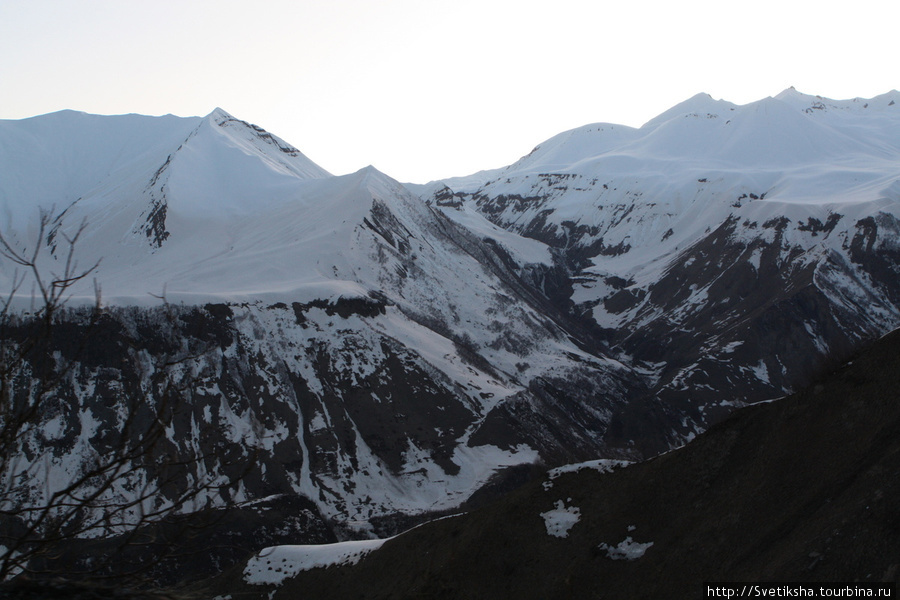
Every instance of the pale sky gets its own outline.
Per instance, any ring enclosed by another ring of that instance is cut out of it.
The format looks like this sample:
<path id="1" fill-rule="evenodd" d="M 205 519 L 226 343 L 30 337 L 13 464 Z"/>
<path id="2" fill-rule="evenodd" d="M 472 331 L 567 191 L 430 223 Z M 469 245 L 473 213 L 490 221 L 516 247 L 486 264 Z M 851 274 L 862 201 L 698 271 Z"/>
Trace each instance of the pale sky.
<path id="1" fill-rule="evenodd" d="M 333 174 L 349 173 L 371 164 L 398 180 L 418 183 L 508 165 L 552 134 L 598 121 L 637 126 L 699 91 L 740 104 L 774 95 L 793 84 L 799 91 L 839 99 L 874 96 L 900 87 L 897 25 L 900 21 L 900 3 L 895 0 L 831 3 L 790 0 L 715 1 L 451 0 L 0 0 L 0 119 L 18 119 L 69 108 L 92 113 L 203 116 L 218 106 L 283 138 Z"/>

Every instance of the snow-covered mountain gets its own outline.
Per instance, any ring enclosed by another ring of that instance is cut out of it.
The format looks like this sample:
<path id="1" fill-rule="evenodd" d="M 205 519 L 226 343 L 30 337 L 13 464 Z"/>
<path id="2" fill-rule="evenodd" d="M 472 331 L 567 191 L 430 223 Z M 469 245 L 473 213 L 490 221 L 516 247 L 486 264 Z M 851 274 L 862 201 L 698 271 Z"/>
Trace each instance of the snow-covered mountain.
<path id="1" fill-rule="evenodd" d="M 101 263 L 92 276 L 100 282 L 106 313 L 99 324 L 83 324 L 88 343 L 77 351 L 62 348 L 59 363 L 76 366 L 55 395 L 58 404 L 39 437 L 68 439 L 51 462 L 59 482 L 111 423 L 123 421 L 126 404 L 115 407 L 115 390 L 139 390 L 155 403 L 162 375 L 177 379 L 187 414 L 170 433 L 173 455 L 190 448 L 197 456 L 213 456 L 203 473 L 236 473 L 223 457 L 252 456 L 260 463 L 223 501 L 232 502 L 285 494 L 311 497 L 324 517 L 367 531 L 371 519 L 399 512 L 416 513 L 457 505 L 501 469 L 544 459 L 556 462 L 588 457 L 607 445 L 602 438 L 609 416 L 643 384 L 631 368 L 596 351 L 569 318 L 533 287 L 532 280 L 557 273 L 546 245 L 504 231 L 474 213 L 464 220 L 449 220 L 392 179 L 370 167 L 343 177 L 330 176 L 281 139 L 218 110 L 200 120 L 130 116 L 107 118 L 69 112 L 2 124 L 4 236 L 15 248 L 34 248 L 39 206 L 54 212 L 40 264 L 44 273 L 59 272 L 66 258 L 59 241 L 87 222 L 75 251 L 82 264 Z M 534 417 L 515 421 L 491 418 L 501 404 Z M 86 280 L 73 289 L 72 307 L 91 299 L 93 286 Z M 3 284 L 9 290 L 15 271 L 4 263 Z M 34 480 L 30 494 L 48 493 Z M 609 452 L 633 454 L 634 448 L 609 448 Z M 29 309 L 32 299 L 21 293 L 20 304 Z M 82 431 L 70 439 L 63 433 L 72 427 Z"/>
<path id="2" fill-rule="evenodd" d="M 670 406 L 679 406 L 700 430 L 733 406 L 783 394 L 817 370 L 824 356 L 845 353 L 861 340 L 882 334 L 900 324 L 900 288 L 897 283 L 900 192 L 900 95 L 896 90 L 876 98 L 839 101 L 805 95 L 792 89 L 742 107 L 701 94 L 676 106 L 637 129 L 611 124 L 590 125 L 556 135 L 486 182 L 450 187 L 432 183 L 423 195 L 447 213 L 477 211 L 502 228 L 546 243 L 571 272 L 571 289 L 564 291 L 576 311 L 604 330 L 602 337 L 622 354 L 622 361 L 651 370 L 652 393 Z M 687 420 L 682 433 L 691 436 Z"/>
<path id="3" fill-rule="evenodd" d="M 59 484 L 123 416 L 133 397 L 152 405 L 176 389 L 182 414 L 167 431 L 170 454 L 206 457 L 186 478 L 220 477 L 223 495 L 197 499 L 217 505 L 286 496 L 310 499 L 310 518 L 345 535 L 393 532 L 389 517 L 455 507 L 514 466 L 539 462 L 551 465 L 594 458 L 641 459 L 682 443 L 739 405 L 784 395 L 828 361 L 900 324 L 900 92 L 866 100 L 834 101 L 790 91 L 742 107 L 698 94 L 637 129 L 607 124 L 590 125 L 557 135 L 508 168 L 421 186 L 405 186 L 372 168 L 333 177 L 284 140 L 217 109 L 203 118 L 86 115 L 69 111 L 18 121 L 0 121 L 0 232 L 15 249 L 41 248 L 40 271 L 58 274 L 65 260 L 64 239 L 86 224 L 75 251 L 81 265 L 97 262 L 105 313 L 92 325 L 77 309 L 66 315 L 65 339 L 46 351 L 65 372 L 32 444 L 52 450 L 39 464 Z M 72 307 L 91 301 L 94 285 L 85 280 L 73 289 Z M 0 291 L 8 291 L 17 277 L 11 264 L 0 261 Z M 31 310 L 28 283 L 19 287 L 17 309 Z M 43 239 L 37 240 L 40 208 L 52 219 Z M 35 482 L 20 492 L 38 497 L 53 491 Z M 12 326 L 8 339 L 21 342 L 29 332 Z M 39 466 L 30 456 L 19 464 L 23 474 Z M 153 479 L 153 466 L 136 464 L 135 471 Z"/>

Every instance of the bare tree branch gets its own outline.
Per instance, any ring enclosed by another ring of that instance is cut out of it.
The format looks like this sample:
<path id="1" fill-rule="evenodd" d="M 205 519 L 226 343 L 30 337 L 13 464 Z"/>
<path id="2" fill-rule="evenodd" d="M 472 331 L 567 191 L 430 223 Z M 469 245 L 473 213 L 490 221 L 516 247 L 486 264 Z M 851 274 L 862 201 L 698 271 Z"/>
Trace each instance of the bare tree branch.
<path id="1" fill-rule="evenodd" d="M 154 394 L 121 394 L 117 412 L 125 417 L 116 429 L 90 441 L 99 446 L 92 456 L 77 456 L 78 469 L 64 481 L 50 480 L 54 456 L 42 428 L 59 408 L 54 395 L 62 381 L 70 376 L 78 361 L 52 358 L 53 334 L 73 288 L 97 270 L 99 261 L 86 269 L 79 268 L 75 250 L 88 224 L 82 222 L 72 235 L 60 234 L 66 245 L 61 272 L 47 274 L 40 263 L 43 249 L 60 233 L 57 226 L 48 238 L 47 231 L 52 221 L 50 211 L 41 210 L 33 248 L 19 248 L 0 232 L 0 257 L 16 266 L 10 288 L 0 300 L 0 583 L 20 575 L 60 575 L 58 563 L 73 541 L 103 538 L 116 539 L 120 547 L 165 546 L 154 532 L 160 526 L 176 522 L 201 499 L 215 493 L 221 484 L 215 474 L 190 475 L 193 466 L 210 458 L 193 448 L 181 449 L 166 434 L 192 387 L 191 377 L 177 377 L 177 368 L 197 359 L 199 353 L 183 352 L 160 356 L 152 365 L 158 387 Z M 135 576 L 148 565 L 112 565 L 118 555 L 111 552 L 80 572 L 100 576 Z M 88 337 L 102 315 L 100 286 L 94 280 L 94 301 L 83 327 L 76 354 L 84 349 Z M 30 315 L 17 313 L 13 303 L 30 274 L 39 307 Z M 168 318 L 173 318 L 163 292 L 161 298 Z M 66 427 L 66 416 L 59 413 L 60 427 Z M 41 493 L 35 492 L 36 481 L 44 483 Z"/>

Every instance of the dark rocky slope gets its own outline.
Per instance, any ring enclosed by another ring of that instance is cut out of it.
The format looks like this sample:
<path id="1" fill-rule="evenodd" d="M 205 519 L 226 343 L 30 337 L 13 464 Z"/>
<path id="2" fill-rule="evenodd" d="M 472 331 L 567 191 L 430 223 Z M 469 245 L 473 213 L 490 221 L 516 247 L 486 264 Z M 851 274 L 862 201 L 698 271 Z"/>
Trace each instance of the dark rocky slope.
<path id="1" fill-rule="evenodd" d="M 352 567 L 334 567 L 304 572 L 277 590 L 245 586 L 231 597 L 395 598 L 699 598 L 703 581 L 897 581 L 900 570 L 900 405 L 900 332 L 894 332 L 792 396 L 742 409 L 680 449 L 605 475 L 589 468 L 532 483 L 503 500 L 462 516 L 434 522 L 393 539 Z M 542 515 L 560 501 L 580 509 L 580 519 L 565 538 L 549 536 Z M 625 539 L 650 546 L 635 560 L 615 560 L 610 557 Z M 214 587 L 236 592 L 237 572 Z"/>

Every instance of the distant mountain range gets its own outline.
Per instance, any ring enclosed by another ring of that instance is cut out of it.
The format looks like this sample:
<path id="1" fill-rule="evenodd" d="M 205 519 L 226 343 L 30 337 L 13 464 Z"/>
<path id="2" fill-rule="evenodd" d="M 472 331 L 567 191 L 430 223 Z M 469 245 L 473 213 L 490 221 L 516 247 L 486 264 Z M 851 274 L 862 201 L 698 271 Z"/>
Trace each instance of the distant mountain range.
<path id="1" fill-rule="evenodd" d="M 373 168 L 333 177 L 285 140 L 217 109 L 204 118 L 101 116 L 66 111 L 19 121 L 0 121 L 0 231 L 16 249 L 43 248 L 38 266 L 48 274 L 62 269 L 60 241 L 86 223 L 76 249 L 80 264 L 101 263 L 95 274 L 106 311 L 90 328 L 78 307 L 92 300 L 92 281 L 73 287 L 65 336 L 87 338 L 83 346 L 62 341 L 55 353 L 73 371 L 53 393 L 54 407 L 29 443 L 52 448 L 47 478 L 63 482 L 108 429 L 123 419 L 124 395 L 158 403 L 160 376 L 179 378 L 179 403 L 187 413 L 167 431 L 173 456 L 190 448 L 209 459 L 192 476 L 216 474 L 226 486 L 224 494 L 198 499 L 198 505 L 231 506 L 258 501 L 303 500 L 308 519 L 264 543 L 321 541 L 323 529 L 340 538 L 388 536 L 435 511 L 451 510 L 473 497 L 512 488 L 531 464 L 549 467 L 594 459 L 639 461 L 682 445 L 741 406 L 785 395 L 809 382 L 831 364 L 900 325 L 900 93 L 837 102 L 791 90 L 743 107 L 698 94 L 637 129 L 607 123 L 586 126 L 552 137 L 510 167 L 425 185 L 402 184 Z M 52 227 L 37 241 L 38 210 L 50 211 Z M 31 311 L 28 282 L 19 288 L 16 310 Z M 10 290 L 15 272 L 1 264 L 0 291 Z M 255 463 L 249 474 L 234 468 L 235 456 Z M 149 465 L 134 465 L 149 481 L 158 476 Z M 47 494 L 40 481 L 27 494 Z"/>

